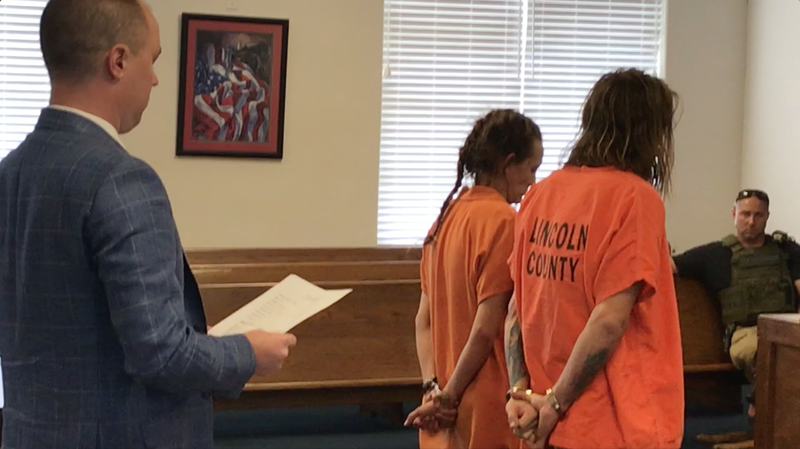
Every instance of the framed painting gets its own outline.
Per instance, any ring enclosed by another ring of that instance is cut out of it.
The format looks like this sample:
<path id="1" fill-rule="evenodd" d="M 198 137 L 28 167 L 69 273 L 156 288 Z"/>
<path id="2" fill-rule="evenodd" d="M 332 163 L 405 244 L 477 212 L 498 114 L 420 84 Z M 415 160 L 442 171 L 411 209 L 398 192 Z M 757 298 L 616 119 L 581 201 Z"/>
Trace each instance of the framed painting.
<path id="1" fill-rule="evenodd" d="M 282 159 L 288 34 L 288 20 L 182 14 L 181 59 L 177 143 L 176 156 L 190 156 L 248 157 Z"/>

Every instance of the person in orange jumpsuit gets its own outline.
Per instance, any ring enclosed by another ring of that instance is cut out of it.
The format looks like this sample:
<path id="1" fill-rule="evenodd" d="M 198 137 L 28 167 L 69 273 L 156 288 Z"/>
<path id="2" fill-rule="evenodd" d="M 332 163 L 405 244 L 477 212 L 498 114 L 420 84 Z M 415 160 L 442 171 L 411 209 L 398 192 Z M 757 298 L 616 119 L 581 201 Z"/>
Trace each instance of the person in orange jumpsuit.
<path id="1" fill-rule="evenodd" d="M 519 443 L 509 427 L 504 407 L 508 383 L 503 346 L 503 326 L 513 288 L 507 260 L 512 251 L 515 211 L 511 204 L 519 202 L 535 179 L 535 174 L 542 161 L 542 140 L 539 128 L 531 119 L 513 110 L 494 110 L 476 122 L 459 153 L 456 185 L 446 200 L 424 243 L 421 265 L 422 294 L 416 322 L 416 340 L 420 365 L 427 391 L 423 405 L 409 415 L 407 423 L 420 426 L 420 448 L 477 449 L 497 449 L 514 447 Z M 469 174 L 474 180 L 474 186 L 462 188 L 462 179 Z"/>
<path id="2" fill-rule="evenodd" d="M 665 226 L 665 210 L 661 195 L 669 192 L 673 161 L 673 129 L 677 95 L 661 80 L 633 68 L 605 74 L 592 89 L 583 108 L 581 131 L 564 167 L 531 188 L 521 204 L 515 232 L 515 247 L 509 261 L 515 288 L 509 320 L 506 352 L 511 385 L 516 390 L 508 404 L 509 419 L 533 448 L 555 447 L 569 449 L 678 449 L 682 443 L 684 414 L 683 361 L 678 311 Z M 536 411 L 523 418 L 524 404 Z"/>

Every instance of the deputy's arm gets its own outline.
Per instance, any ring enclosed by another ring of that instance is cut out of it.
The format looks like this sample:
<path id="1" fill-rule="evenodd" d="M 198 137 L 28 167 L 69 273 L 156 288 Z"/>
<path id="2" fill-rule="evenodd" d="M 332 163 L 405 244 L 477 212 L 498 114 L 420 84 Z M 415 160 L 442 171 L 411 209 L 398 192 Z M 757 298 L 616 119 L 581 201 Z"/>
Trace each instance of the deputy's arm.
<path id="1" fill-rule="evenodd" d="M 796 297 L 800 297 L 800 246 L 792 239 L 787 242 L 789 257 L 789 266 L 790 274 L 795 286 L 798 296 Z M 800 313 L 800 304 L 798 304 L 798 310 Z"/>
<path id="2" fill-rule="evenodd" d="M 794 285 L 798 295 L 799 298 L 800 296 L 800 280 L 795 280 L 794 283 Z M 798 304 L 798 313 L 800 313 L 800 304 Z"/>
<path id="3" fill-rule="evenodd" d="M 677 274 L 682 277 L 696 280 L 702 282 L 706 280 L 708 273 L 708 266 L 714 246 L 720 244 L 717 242 L 707 244 L 692 248 L 679 255 L 670 257 L 673 273 Z"/>

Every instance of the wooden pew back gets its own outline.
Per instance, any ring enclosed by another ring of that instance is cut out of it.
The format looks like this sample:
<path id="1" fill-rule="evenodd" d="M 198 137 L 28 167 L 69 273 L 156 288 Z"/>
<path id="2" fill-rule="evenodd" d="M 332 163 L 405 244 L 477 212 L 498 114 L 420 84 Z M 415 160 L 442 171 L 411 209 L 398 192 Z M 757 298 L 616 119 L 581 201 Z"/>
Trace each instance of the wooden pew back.
<path id="1" fill-rule="evenodd" d="M 724 330 L 718 303 L 701 284 L 695 281 L 676 277 L 675 282 L 679 311 L 684 364 L 686 398 L 687 402 L 687 413 L 713 411 L 717 412 L 736 413 L 741 412 L 741 385 L 747 381 L 742 374 L 736 370 L 728 354 L 723 351 L 723 334 Z"/>
<path id="2" fill-rule="evenodd" d="M 731 366 L 729 357 L 723 352 L 723 327 L 718 304 L 701 284 L 692 280 L 676 277 L 675 284 L 679 310 L 684 362 L 685 370 L 689 372 L 708 370 L 714 367 L 721 369 Z"/>
<path id="3" fill-rule="evenodd" d="M 353 292 L 334 305 L 297 326 L 292 332 L 299 340 L 280 372 L 270 376 L 255 376 L 246 387 L 244 396 L 236 404 L 217 400 L 217 408 L 251 408 L 332 403 L 357 403 L 382 402 L 392 399 L 402 401 L 419 399 L 420 374 L 414 336 L 414 321 L 420 298 L 419 263 L 421 252 L 418 248 L 371 248 L 367 249 L 261 250 L 216 250 L 188 251 L 187 256 L 199 284 L 209 324 L 215 324 L 293 272 L 323 288 L 352 288 Z"/>
<path id="4" fill-rule="evenodd" d="M 254 377 L 246 388 L 246 395 L 236 403 L 220 401 L 221 407 L 242 408 L 274 407 L 310 403 L 354 403 L 385 400 L 388 396 L 400 400 L 418 400 L 420 378 L 414 336 L 414 320 L 420 295 L 419 264 L 421 253 L 420 248 L 362 248 L 358 249 L 251 249 L 187 251 L 187 256 L 199 283 L 209 323 L 215 324 L 293 272 L 323 288 L 353 288 L 353 292 L 338 303 L 301 324 L 292 331 L 299 340 L 281 371 L 275 375 Z M 693 281 L 675 278 L 679 307 L 687 396 L 704 405 L 721 410 L 738 408 L 738 388 L 742 381 L 722 347 L 722 325 L 717 304 L 701 285 Z"/>
<path id="5" fill-rule="evenodd" d="M 414 339 L 414 315 L 418 305 L 420 290 L 419 281 L 376 281 L 372 283 L 357 282 L 336 284 L 335 288 L 353 288 L 353 292 L 338 303 L 297 326 L 292 332 L 298 340 L 282 370 L 273 376 L 253 377 L 252 384 L 260 384 L 264 388 L 273 383 L 272 388 L 309 386 L 357 384 L 361 385 L 403 381 L 417 383 L 420 377 Z M 201 291 L 211 325 L 215 324 L 266 290 L 268 286 L 202 286 Z M 333 287 L 323 282 L 316 282 L 322 288 Z"/>

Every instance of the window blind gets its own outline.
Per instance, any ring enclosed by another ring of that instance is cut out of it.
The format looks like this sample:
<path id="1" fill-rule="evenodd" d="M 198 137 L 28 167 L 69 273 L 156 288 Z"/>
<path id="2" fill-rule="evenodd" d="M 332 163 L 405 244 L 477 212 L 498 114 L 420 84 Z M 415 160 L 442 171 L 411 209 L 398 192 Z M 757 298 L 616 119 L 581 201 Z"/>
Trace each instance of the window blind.
<path id="1" fill-rule="evenodd" d="M 47 0 L 1 0 L 0 5 L 0 160 L 18 146 L 33 129 L 43 107 L 47 106 L 50 93 L 49 78 L 42 59 L 39 42 L 39 22 Z"/>
<path id="2" fill-rule="evenodd" d="M 436 217 L 443 201 L 454 185 L 458 151 L 477 118 L 494 108 L 513 108 L 525 113 L 538 123 L 544 135 L 545 157 L 538 174 L 540 179 L 559 167 L 563 154 L 577 134 L 581 106 L 588 91 L 601 74 L 622 67 L 636 67 L 652 73 L 657 72 L 660 59 L 664 0 L 384 0 L 384 63 L 379 178 L 378 245 L 420 245 Z"/>
<path id="3" fill-rule="evenodd" d="M 535 0 L 532 4 L 533 33 L 531 63 L 526 68 L 524 112 L 534 119 L 541 128 L 544 137 L 545 155 L 539 177 L 543 177 L 559 167 L 562 154 L 569 149 L 579 130 L 581 108 L 588 92 L 602 74 L 620 68 L 635 67 L 657 75 L 660 58 L 663 0 Z"/>

